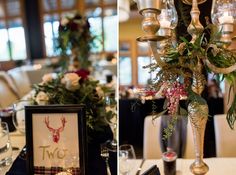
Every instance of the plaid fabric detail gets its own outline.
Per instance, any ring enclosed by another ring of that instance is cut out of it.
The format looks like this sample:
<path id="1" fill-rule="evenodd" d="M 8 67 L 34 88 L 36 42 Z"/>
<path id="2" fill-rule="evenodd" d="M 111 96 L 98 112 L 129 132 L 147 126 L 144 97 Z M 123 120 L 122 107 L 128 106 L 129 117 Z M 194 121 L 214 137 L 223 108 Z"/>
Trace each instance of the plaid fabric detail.
<path id="1" fill-rule="evenodd" d="M 34 174 L 45 175 L 55 175 L 57 173 L 63 172 L 63 170 L 66 171 L 61 167 L 43 167 L 35 166 L 34 169 Z M 72 173 L 74 175 L 79 175 L 81 174 L 80 169 L 81 168 L 76 167 L 78 168 L 70 168 L 70 173 Z"/>

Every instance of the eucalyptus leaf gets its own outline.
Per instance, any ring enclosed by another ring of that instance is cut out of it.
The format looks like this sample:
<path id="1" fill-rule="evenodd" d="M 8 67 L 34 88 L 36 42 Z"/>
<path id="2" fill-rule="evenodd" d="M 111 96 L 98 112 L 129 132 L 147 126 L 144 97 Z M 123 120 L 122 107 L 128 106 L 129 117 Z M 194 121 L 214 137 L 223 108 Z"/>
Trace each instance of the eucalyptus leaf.
<path id="1" fill-rule="evenodd" d="M 153 114 L 152 120 L 154 120 L 160 117 L 166 113 L 168 111 L 166 110 L 165 110 L 161 112 L 154 115 Z"/>

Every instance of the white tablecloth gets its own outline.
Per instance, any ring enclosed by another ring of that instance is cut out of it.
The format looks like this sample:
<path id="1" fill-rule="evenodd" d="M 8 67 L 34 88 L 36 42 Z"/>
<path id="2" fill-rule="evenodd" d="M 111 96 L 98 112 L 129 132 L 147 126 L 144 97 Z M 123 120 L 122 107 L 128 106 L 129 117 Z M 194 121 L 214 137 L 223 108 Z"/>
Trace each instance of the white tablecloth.
<path id="1" fill-rule="evenodd" d="M 208 159 L 204 159 L 204 161 L 209 167 L 209 172 L 206 174 L 209 175 L 236 175 L 236 158 L 206 158 Z M 192 175 L 189 168 L 191 164 L 192 164 L 194 160 L 190 159 L 177 159 L 177 171 L 176 175 Z M 146 160 L 143 165 L 142 169 L 141 174 L 154 165 L 157 165 L 159 168 L 161 175 L 164 175 L 163 168 L 163 164 L 162 160 Z M 131 171 L 130 175 L 135 175 L 139 166 L 140 166 L 142 160 L 135 160 L 135 166 L 133 170 Z"/>

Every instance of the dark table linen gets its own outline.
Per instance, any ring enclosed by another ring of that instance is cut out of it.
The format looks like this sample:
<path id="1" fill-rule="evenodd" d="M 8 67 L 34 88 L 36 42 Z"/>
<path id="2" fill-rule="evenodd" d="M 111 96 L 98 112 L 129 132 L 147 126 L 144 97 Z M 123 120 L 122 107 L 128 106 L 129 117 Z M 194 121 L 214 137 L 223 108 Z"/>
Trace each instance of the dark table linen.
<path id="1" fill-rule="evenodd" d="M 112 133 L 109 126 L 105 126 L 103 131 L 97 132 L 99 131 L 89 131 L 90 139 L 89 143 L 88 144 L 88 175 L 106 175 L 106 168 L 104 160 L 101 158 L 100 153 L 100 144 L 110 139 L 112 139 Z M 26 160 L 24 160 L 18 157 L 14 162 L 9 171 L 6 175 L 27 175 L 26 170 Z M 109 163 L 111 170 L 112 175 L 116 175 L 117 173 L 117 156 L 116 152 L 110 152 L 110 156 Z"/>
<path id="2" fill-rule="evenodd" d="M 127 143 L 132 144 L 136 147 L 143 148 L 143 137 L 144 121 L 145 117 L 152 114 L 153 110 L 152 106 L 154 103 L 156 108 L 155 110 L 157 113 L 163 110 L 164 99 L 148 100 L 143 104 L 139 100 L 135 99 L 120 99 L 119 102 L 119 144 L 123 144 Z M 210 116 L 207 122 L 206 126 L 204 142 L 204 158 L 211 157 L 216 157 L 215 144 L 214 118 L 214 115 L 224 113 L 224 107 L 223 98 L 208 98 L 207 102 L 209 106 L 209 114 Z M 182 145 L 178 146 L 179 147 L 185 148 L 185 141 L 181 142 L 177 142 Z M 186 105 L 183 100 L 180 105 L 186 109 Z M 180 137 L 187 137 L 183 127 L 182 136 Z M 178 149 L 177 148 L 179 154 L 183 154 L 183 149 Z M 183 123 L 180 125 L 184 125 Z M 181 121 L 184 122 L 186 121 Z"/>

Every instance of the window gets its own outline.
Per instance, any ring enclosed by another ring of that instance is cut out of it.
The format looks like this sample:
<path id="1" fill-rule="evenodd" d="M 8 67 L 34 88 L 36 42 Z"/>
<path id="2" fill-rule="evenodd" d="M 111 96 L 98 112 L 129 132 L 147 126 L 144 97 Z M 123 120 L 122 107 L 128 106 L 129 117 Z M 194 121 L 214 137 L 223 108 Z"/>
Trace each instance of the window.
<path id="1" fill-rule="evenodd" d="M 85 1 L 77 0 L 42 0 L 41 3 L 42 10 L 41 10 L 43 22 L 46 56 L 57 56 L 58 54 L 56 46 L 56 39 L 58 35 L 58 31 L 59 21 L 62 16 L 78 11 L 81 13 L 83 12 L 86 17 L 87 17 L 91 27 L 91 32 L 96 36 L 95 45 L 96 47 L 92 48 L 92 53 L 103 52 L 117 52 L 117 42 L 115 42 L 117 37 L 117 18 L 116 20 L 117 13 L 116 4 L 116 0 L 83 0 Z"/>
<path id="2" fill-rule="evenodd" d="M 119 47 L 120 47 L 119 51 L 120 49 L 119 55 L 120 53 L 119 63 L 119 67 L 121 71 L 119 71 L 119 84 L 122 86 L 128 86 L 132 84 L 132 67 L 131 50 L 131 44 L 132 43 L 123 41 L 124 42 L 120 42 Z"/>
<path id="3" fill-rule="evenodd" d="M 1 39 L 0 46 L 0 61 L 19 60 L 26 59 L 27 57 L 26 45 L 25 38 L 25 34 L 23 22 L 22 6 L 23 2 L 20 0 L 0 0 L 0 35 Z"/>
<path id="4" fill-rule="evenodd" d="M 151 74 L 149 73 L 149 69 L 147 69 L 149 68 L 145 69 L 143 67 L 148 65 L 152 62 L 151 61 L 150 57 L 144 56 L 140 56 L 136 59 L 139 59 L 137 60 L 138 66 L 137 64 L 138 68 L 138 84 L 140 85 L 144 85 L 148 84 L 148 82 L 151 78 Z"/>
<path id="5" fill-rule="evenodd" d="M 124 68 L 126 69 L 121 69 L 123 70 L 119 71 L 119 77 L 120 79 L 119 84 L 122 85 L 130 85 L 132 82 L 132 71 L 131 64 L 132 66 L 131 59 L 130 57 L 120 57 L 119 60 L 119 66 L 120 68 Z"/>
<path id="6" fill-rule="evenodd" d="M 118 26 L 117 25 L 118 19 L 116 15 L 116 9 L 108 8 L 106 10 L 105 8 L 104 25 L 104 49 L 106 52 L 110 52 L 118 50 L 117 49 L 117 30 Z"/>
<path id="7" fill-rule="evenodd" d="M 133 40 L 128 42 L 126 41 L 120 41 L 119 45 L 120 55 L 120 60 L 119 62 L 120 70 L 120 85 L 123 86 L 131 86 L 129 85 L 138 86 L 145 86 L 150 82 L 148 81 L 156 77 L 156 75 L 157 71 L 150 73 L 150 69 L 145 69 L 144 66 L 147 66 L 156 61 L 150 57 L 150 52 L 149 48 L 148 43 L 142 43 L 135 41 L 137 40 Z M 125 69 L 121 69 L 124 68 L 125 66 Z"/>
<path id="8" fill-rule="evenodd" d="M 151 74 L 149 72 L 150 70 L 148 68 L 146 69 L 143 67 L 149 65 L 151 63 L 151 59 L 149 55 L 148 49 L 149 47 L 147 43 L 139 42 L 137 42 L 137 51 L 138 55 L 137 60 L 137 64 L 138 80 L 138 85 L 144 85 L 148 84 L 148 82 L 151 78 Z"/>
<path id="9" fill-rule="evenodd" d="M 47 56 L 53 56 L 57 55 L 56 40 L 56 39 L 58 36 L 59 17 L 58 15 L 45 15 L 44 18 L 44 37 L 46 49 Z"/>
<path id="10" fill-rule="evenodd" d="M 97 42 L 97 48 L 92 52 L 116 52 L 117 50 L 117 30 L 118 26 L 117 15 L 117 11 L 116 0 L 85 0 L 85 7 L 86 15 L 89 19 L 89 20 L 91 27 L 92 33 L 99 37 L 98 38 Z"/>

